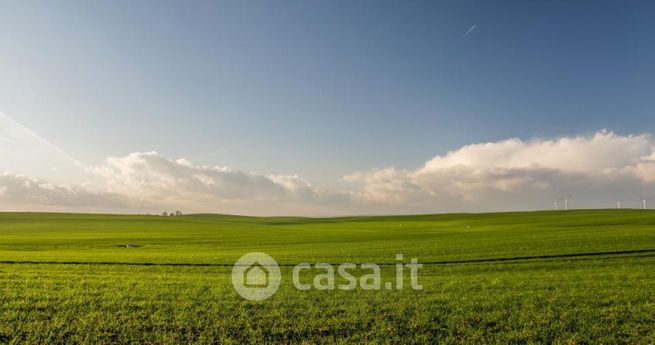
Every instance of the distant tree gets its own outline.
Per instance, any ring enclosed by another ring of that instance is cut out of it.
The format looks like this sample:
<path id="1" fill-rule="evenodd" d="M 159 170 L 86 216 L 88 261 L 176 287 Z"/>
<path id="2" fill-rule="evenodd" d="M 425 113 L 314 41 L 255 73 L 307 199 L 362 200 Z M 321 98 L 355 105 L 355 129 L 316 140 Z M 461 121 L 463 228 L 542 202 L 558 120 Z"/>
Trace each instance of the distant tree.
<path id="1" fill-rule="evenodd" d="M 182 212 L 178 210 L 176 210 L 175 213 L 176 216 L 181 216 L 182 214 Z"/>
<path id="2" fill-rule="evenodd" d="M 162 216 L 168 216 L 168 214 L 165 210 L 162 214 Z"/>
<path id="3" fill-rule="evenodd" d="M 175 216 L 175 213 L 174 212 L 170 212 L 169 215 L 170 216 Z"/>

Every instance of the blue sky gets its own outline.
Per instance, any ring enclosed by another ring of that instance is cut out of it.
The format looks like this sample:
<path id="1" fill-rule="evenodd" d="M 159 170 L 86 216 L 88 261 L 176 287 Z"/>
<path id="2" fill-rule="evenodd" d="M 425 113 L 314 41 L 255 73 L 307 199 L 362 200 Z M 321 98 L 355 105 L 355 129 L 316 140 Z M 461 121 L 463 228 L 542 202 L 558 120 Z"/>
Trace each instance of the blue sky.
<path id="1" fill-rule="evenodd" d="M 578 1 L 574 2 L 478 1 L 405 2 L 391 1 L 222 1 L 167 1 L 55 2 L 24 1 L 0 4 L 0 111 L 85 164 L 99 164 L 108 157 L 123 157 L 135 152 L 155 151 L 172 159 L 183 158 L 196 165 L 219 165 L 263 174 L 298 175 L 325 188 L 343 188 L 342 176 L 375 168 L 419 169 L 429 159 L 472 143 L 495 142 L 514 137 L 526 139 L 592 136 L 604 127 L 620 135 L 654 133 L 652 85 L 655 80 L 655 30 L 652 24 L 653 4 L 643 1 Z M 11 163 L 15 170 L 20 170 L 20 162 Z"/>

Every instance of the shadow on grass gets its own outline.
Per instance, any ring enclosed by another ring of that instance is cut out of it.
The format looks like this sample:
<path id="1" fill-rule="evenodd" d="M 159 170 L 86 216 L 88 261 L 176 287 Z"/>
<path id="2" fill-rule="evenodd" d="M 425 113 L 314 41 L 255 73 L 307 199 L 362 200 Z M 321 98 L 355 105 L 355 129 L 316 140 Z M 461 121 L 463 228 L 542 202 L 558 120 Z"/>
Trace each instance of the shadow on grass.
<path id="1" fill-rule="evenodd" d="M 459 264 L 482 263 L 507 262 L 516 262 L 534 260 L 576 258 L 593 257 L 600 258 L 636 254 L 655 254 L 655 249 L 639 249 L 637 250 L 609 251 L 603 252 L 593 252 L 575 253 L 544 255 L 507 257 L 497 258 L 469 259 L 460 260 L 438 261 L 420 262 L 424 265 L 448 265 Z M 221 263 L 170 263 L 136 262 L 84 261 L 31 261 L 9 260 L 0 260 L 0 264 L 30 264 L 53 265 L 109 265 L 132 266 L 149 266 L 192 267 L 233 267 L 235 264 Z M 395 266 L 395 263 L 378 263 L 379 266 Z M 293 267 L 297 264 L 279 264 L 280 267 Z M 331 265 L 337 266 L 341 263 L 331 263 Z"/>

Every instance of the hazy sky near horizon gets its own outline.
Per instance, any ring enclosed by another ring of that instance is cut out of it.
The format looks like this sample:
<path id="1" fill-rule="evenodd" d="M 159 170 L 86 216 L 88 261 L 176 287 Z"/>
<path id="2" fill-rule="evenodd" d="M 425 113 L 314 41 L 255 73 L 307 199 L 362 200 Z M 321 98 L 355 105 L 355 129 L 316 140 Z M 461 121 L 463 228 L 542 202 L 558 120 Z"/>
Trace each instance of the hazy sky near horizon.
<path id="1" fill-rule="evenodd" d="M 356 212 L 417 212 L 446 210 L 488 210 L 509 196 L 500 192 L 487 195 L 484 202 L 468 194 L 474 184 L 495 185 L 500 168 L 513 179 L 493 188 L 525 193 L 520 183 L 541 186 L 547 208 L 555 196 L 601 182 L 569 177 L 565 183 L 546 173 L 569 174 L 566 160 L 598 155 L 597 160 L 588 164 L 604 171 L 633 170 L 636 181 L 602 182 L 608 200 L 627 183 L 625 199 L 650 186 L 650 177 L 641 163 L 653 154 L 650 133 L 655 133 L 653 85 L 655 78 L 655 29 L 651 23 L 655 5 L 646 1 L 442 1 L 408 2 L 386 1 L 121 1 L 99 2 L 65 1 L 0 2 L 0 113 L 0 171 L 65 185 L 61 195 L 17 196 L 34 192 L 9 188 L 9 174 L 0 190 L 10 208 L 30 208 L 44 200 L 47 207 L 98 207 L 102 209 L 159 209 L 160 205 L 125 204 L 135 191 L 156 180 L 163 196 L 172 194 L 166 189 L 189 189 L 183 198 L 171 196 L 166 208 L 183 199 L 180 208 L 251 213 L 342 214 Z M 452 181 L 456 166 L 480 177 L 479 157 L 461 162 L 467 144 L 496 143 L 507 165 L 483 165 L 488 178 L 482 181 Z M 562 162 L 548 164 L 522 159 L 530 153 L 547 155 L 545 147 L 562 153 Z M 438 161 L 437 174 L 426 165 L 450 151 L 459 152 L 458 165 Z M 593 153 L 568 151 L 567 140 L 583 140 Z M 295 206 L 268 211 L 267 202 L 291 198 Z M 510 137 L 522 139 L 508 152 L 505 144 Z M 434 198 L 459 199 L 442 208 Z M 305 209 L 307 194 L 321 207 Z M 216 189 L 204 197 L 198 184 Z M 445 184 L 469 186 L 465 190 L 444 188 Z M 81 192 L 96 201 L 81 199 L 69 204 Z M 411 191 L 422 196 L 391 198 Z M 249 190 L 246 197 L 230 189 Z M 190 183 L 183 188 L 170 181 Z"/>

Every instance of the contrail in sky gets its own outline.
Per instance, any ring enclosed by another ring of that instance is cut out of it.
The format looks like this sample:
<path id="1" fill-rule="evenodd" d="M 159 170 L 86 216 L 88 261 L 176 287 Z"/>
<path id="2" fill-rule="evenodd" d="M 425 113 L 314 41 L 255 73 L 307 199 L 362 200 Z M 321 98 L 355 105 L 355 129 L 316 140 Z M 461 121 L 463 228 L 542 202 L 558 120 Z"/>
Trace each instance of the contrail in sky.
<path id="1" fill-rule="evenodd" d="M 229 152 L 242 146 L 244 146 L 254 141 L 254 139 L 249 139 L 224 148 L 219 149 L 203 155 L 199 157 L 194 158 L 194 160 L 198 161 L 202 161 L 215 155 L 221 153 Z"/>
<path id="2" fill-rule="evenodd" d="M 471 26 L 469 30 L 463 35 L 461 39 L 462 39 L 466 38 L 469 34 L 475 30 L 477 26 L 477 24 L 473 24 L 475 25 Z"/>
<path id="3" fill-rule="evenodd" d="M 29 135 L 34 139 L 40 142 L 48 147 L 52 149 L 76 165 L 80 166 L 82 164 L 72 156 L 62 149 L 56 145 L 52 143 L 18 122 L 12 118 L 1 112 L 0 113 L 0 123 L 4 122 L 9 124 L 14 127 L 18 128 Z M 5 141 L 13 142 L 8 138 L 0 138 L 1 139 L 9 139 Z"/>

